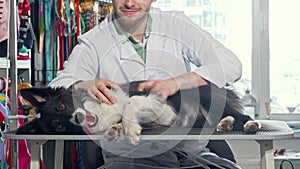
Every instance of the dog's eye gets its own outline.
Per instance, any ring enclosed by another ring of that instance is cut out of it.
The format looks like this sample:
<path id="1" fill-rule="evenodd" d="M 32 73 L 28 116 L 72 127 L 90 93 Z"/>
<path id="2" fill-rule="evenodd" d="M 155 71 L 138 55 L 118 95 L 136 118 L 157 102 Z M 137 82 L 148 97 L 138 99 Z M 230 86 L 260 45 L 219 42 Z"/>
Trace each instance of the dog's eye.
<path id="1" fill-rule="evenodd" d="M 57 107 L 58 110 L 61 111 L 65 110 L 66 108 L 66 106 L 62 103 L 60 103 Z"/>
<path id="2" fill-rule="evenodd" d="M 65 129 L 64 124 L 59 120 L 53 120 L 52 122 L 54 127 L 58 130 L 56 131 L 61 131 Z"/>
<path id="3" fill-rule="evenodd" d="M 55 126 L 59 129 L 63 129 L 64 127 L 65 126 L 61 123 L 60 123 Z"/>

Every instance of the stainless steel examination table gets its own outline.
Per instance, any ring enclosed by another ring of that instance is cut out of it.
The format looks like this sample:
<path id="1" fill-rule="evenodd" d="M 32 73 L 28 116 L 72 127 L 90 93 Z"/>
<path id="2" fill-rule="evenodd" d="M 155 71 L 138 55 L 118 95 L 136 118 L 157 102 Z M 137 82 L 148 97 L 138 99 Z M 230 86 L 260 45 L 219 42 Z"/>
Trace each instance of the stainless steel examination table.
<path id="1" fill-rule="evenodd" d="M 175 128 L 167 129 L 167 132 L 160 132 L 156 130 L 143 132 L 142 136 L 142 140 L 209 140 L 251 140 L 255 141 L 259 144 L 260 150 L 261 166 L 262 169 L 274 169 L 273 145 L 273 141 L 279 139 L 285 139 L 293 137 L 293 131 L 287 126 L 283 125 L 280 129 L 265 130 L 259 131 L 254 134 L 246 134 L 242 132 L 217 133 L 205 132 L 205 130 L 194 128 L 188 131 L 187 134 L 187 129 Z M 96 135 L 16 135 L 14 131 L 9 131 L 2 134 L 5 140 L 9 139 L 14 140 L 26 140 L 29 145 L 31 154 L 31 161 L 30 168 L 39 168 L 40 163 L 40 159 L 41 147 L 46 141 L 51 140 L 55 140 L 55 158 L 54 163 L 55 169 L 63 169 L 63 162 L 64 140 L 102 140 L 104 136 L 100 134 Z"/>

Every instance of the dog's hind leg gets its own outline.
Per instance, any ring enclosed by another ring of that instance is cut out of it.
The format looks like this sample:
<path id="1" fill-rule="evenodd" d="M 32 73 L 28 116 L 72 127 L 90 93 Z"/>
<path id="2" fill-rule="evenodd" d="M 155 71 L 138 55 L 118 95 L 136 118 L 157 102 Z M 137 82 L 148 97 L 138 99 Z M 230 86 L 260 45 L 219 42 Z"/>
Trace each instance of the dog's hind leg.
<path id="1" fill-rule="evenodd" d="M 132 144 L 136 144 L 140 141 L 142 128 L 140 124 L 155 122 L 156 124 L 165 126 L 169 126 L 173 123 L 176 118 L 176 114 L 173 109 L 172 107 L 161 101 L 159 97 L 156 95 L 151 95 L 151 94 L 147 96 L 134 96 L 130 97 L 130 102 L 122 113 L 123 113 L 122 121 L 124 130 L 124 135 L 128 137 Z"/>
<path id="2" fill-rule="evenodd" d="M 219 132 L 229 132 L 233 130 L 234 123 L 235 121 L 234 117 L 230 116 L 228 116 L 224 118 L 218 123 L 216 131 Z"/>
<path id="3" fill-rule="evenodd" d="M 141 138 L 141 134 L 142 128 L 140 124 L 139 125 L 138 114 L 146 110 L 145 107 L 147 107 L 147 103 L 144 103 L 144 98 L 147 98 L 143 96 L 134 96 L 130 98 L 130 103 L 126 106 L 124 111 L 122 113 L 122 122 L 124 134 L 129 140 L 133 145 L 135 145 L 139 143 Z"/>
<path id="4" fill-rule="evenodd" d="M 247 121 L 244 126 L 244 131 L 247 133 L 254 133 L 258 131 L 261 127 L 261 125 L 258 121 L 252 120 L 248 121 Z"/>
<path id="5" fill-rule="evenodd" d="M 234 119 L 233 123 L 233 127 L 232 130 L 237 131 L 243 131 L 247 133 L 252 133 L 257 132 L 260 128 L 260 123 L 254 120 L 249 116 L 244 114 L 243 109 L 243 107 L 239 98 L 233 91 L 227 90 L 226 95 L 225 109 L 224 110 L 223 117 L 227 117 L 230 116 Z"/>
<path id="6" fill-rule="evenodd" d="M 123 127 L 122 123 L 119 123 L 115 124 L 110 127 L 105 131 L 104 135 L 104 139 L 108 141 L 112 141 L 117 142 L 123 137 Z"/>
<path id="7" fill-rule="evenodd" d="M 243 131 L 247 133 L 254 133 L 258 131 L 261 128 L 261 124 L 259 122 L 252 119 L 248 116 L 243 114 L 234 114 L 234 116 L 231 116 L 229 115 L 222 119 L 221 120 L 217 126 L 217 131 L 220 132 L 228 132 L 233 130 L 236 131 Z"/>

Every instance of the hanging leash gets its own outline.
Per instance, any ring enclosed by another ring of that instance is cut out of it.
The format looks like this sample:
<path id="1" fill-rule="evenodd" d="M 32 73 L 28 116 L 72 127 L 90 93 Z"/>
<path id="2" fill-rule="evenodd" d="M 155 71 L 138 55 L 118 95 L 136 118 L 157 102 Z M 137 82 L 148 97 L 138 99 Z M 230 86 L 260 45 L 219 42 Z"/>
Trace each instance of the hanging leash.
<path id="1" fill-rule="evenodd" d="M 51 53 L 51 17 L 51 1 L 49 0 L 44 0 L 44 12 L 45 22 L 44 20 L 45 26 L 45 49 L 46 67 L 46 80 L 47 82 L 51 82 L 53 78 L 52 70 L 53 60 Z"/>

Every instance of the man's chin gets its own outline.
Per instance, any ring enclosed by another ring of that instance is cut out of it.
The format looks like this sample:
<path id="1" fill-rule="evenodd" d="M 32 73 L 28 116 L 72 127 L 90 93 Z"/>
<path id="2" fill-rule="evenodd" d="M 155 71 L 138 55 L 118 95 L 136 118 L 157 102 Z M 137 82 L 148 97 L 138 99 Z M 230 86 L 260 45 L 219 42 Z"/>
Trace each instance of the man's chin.
<path id="1" fill-rule="evenodd" d="M 135 24 L 139 19 L 141 17 L 136 14 L 132 14 L 134 15 L 127 15 L 119 19 L 118 19 L 121 24 L 125 26 L 126 25 L 130 23 L 131 24 Z"/>
<path id="2" fill-rule="evenodd" d="M 139 23 L 143 21 L 143 18 L 146 17 L 142 14 L 139 13 L 130 15 L 123 16 L 123 17 L 118 19 L 119 23 L 121 24 L 124 29 L 124 27 L 126 28 L 130 28 L 134 26 L 139 25 Z"/>

